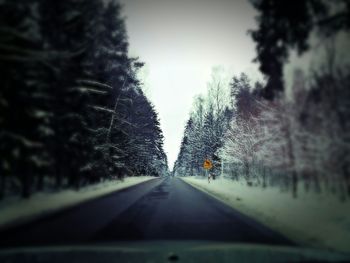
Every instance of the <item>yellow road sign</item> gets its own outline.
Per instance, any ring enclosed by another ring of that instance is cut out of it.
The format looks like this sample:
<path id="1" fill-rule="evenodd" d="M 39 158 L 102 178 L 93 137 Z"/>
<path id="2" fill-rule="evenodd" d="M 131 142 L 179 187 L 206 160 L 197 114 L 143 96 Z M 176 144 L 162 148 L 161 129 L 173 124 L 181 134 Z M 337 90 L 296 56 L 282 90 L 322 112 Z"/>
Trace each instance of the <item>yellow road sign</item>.
<path id="1" fill-rule="evenodd" d="M 205 160 L 203 165 L 204 169 L 211 169 L 212 167 L 212 162 L 209 160 L 207 159 Z"/>

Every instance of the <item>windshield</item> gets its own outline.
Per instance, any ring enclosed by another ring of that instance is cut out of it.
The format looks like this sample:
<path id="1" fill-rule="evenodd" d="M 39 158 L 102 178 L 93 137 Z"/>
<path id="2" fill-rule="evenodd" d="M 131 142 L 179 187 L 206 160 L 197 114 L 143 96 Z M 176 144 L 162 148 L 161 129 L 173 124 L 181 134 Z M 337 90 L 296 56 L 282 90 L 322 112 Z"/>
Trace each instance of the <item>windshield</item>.
<path id="1" fill-rule="evenodd" d="M 1 74 L 0 109 L 0 251 L 32 247 L 99 246 L 118 244 L 152 244 L 156 242 L 178 242 L 179 246 L 192 243 L 268 247 L 276 251 L 282 247 L 290 249 L 313 249 L 348 254 L 350 250 L 350 166 L 349 122 L 350 110 L 349 1 L 214 0 L 163 1 L 111 0 L 68 0 L 54 1 L 32 0 L 24 1 L 0 0 L 0 70 Z M 210 245 L 206 251 L 217 248 Z"/>

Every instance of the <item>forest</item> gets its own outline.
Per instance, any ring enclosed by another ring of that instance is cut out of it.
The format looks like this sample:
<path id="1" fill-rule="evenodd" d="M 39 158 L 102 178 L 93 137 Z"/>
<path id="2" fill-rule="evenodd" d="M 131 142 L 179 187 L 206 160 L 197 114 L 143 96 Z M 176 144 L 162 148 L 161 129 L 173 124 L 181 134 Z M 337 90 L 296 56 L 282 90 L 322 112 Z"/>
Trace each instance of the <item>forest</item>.
<path id="1" fill-rule="evenodd" d="M 26 198 L 35 192 L 47 189 L 55 191 L 64 188 L 78 189 L 85 185 L 105 180 L 121 179 L 125 176 L 149 175 L 160 176 L 167 173 L 168 169 L 167 159 L 163 149 L 163 136 L 156 110 L 142 90 L 142 84 L 137 75 L 144 63 L 128 55 L 128 39 L 121 5 L 116 1 L 90 0 L 64 0 L 56 1 L 34 0 L 0 0 L 0 70 L 1 78 L 0 101 L 0 199 L 8 195 L 19 195 Z"/>
<path id="2" fill-rule="evenodd" d="M 308 191 L 325 191 L 336 194 L 342 201 L 350 197 L 350 139 L 349 135 L 350 97 L 349 83 L 350 77 L 350 61 L 342 60 L 337 45 L 338 37 L 348 36 L 350 27 L 350 1 L 337 1 L 332 3 L 323 1 L 277 1 L 263 0 L 250 2 L 259 14 L 256 18 L 257 29 L 248 31 L 256 46 L 256 61 L 265 80 L 254 82 L 244 72 L 230 77 L 229 82 L 217 67 L 213 72 L 212 77 L 208 84 L 208 93 L 195 98 L 190 116 L 185 126 L 180 151 L 174 166 L 174 176 L 206 176 L 203 163 L 206 158 L 213 161 L 214 166 L 210 173 L 239 181 L 244 180 L 248 186 L 258 186 L 262 187 L 277 186 L 297 197 L 299 188 L 303 187 Z M 323 53 L 318 62 L 308 71 L 295 68 L 291 82 L 287 83 L 285 70 L 292 54 L 302 57 L 310 53 L 315 46 L 314 42 L 324 46 Z"/>

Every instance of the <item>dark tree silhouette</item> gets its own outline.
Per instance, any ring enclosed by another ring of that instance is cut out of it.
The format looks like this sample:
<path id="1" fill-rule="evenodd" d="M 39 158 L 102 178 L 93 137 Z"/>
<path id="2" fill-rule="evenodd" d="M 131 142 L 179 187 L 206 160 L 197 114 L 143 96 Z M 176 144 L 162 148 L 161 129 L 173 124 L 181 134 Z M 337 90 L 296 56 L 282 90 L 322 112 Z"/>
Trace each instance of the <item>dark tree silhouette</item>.
<path id="1" fill-rule="evenodd" d="M 256 19 L 258 24 L 258 29 L 250 31 L 252 38 L 256 43 L 257 56 L 255 61 L 260 63 L 260 71 L 267 76 L 267 83 L 263 95 L 266 99 L 271 100 L 282 92 L 284 88 L 283 77 L 283 65 L 288 59 L 290 47 L 296 49 L 300 55 L 308 49 L 308 37 L 314 25 L 314 16 L 326 15 L 326 8 L 322 1 L 308 0 L 285 1 L 271 0 L 251 0 L 252 3 L 259 13 Z"/>
<path id="2" fill-rule="evenodd" d="M 120 4 L 115 1 L 105 2 L 101 0 L 69 0 L 55 1 L 35 0 L 17 1 L 5 0 L 0 3 L 0 66 L 2 85 L 0 92 L 1 125 L 0 140 L 0 153 L 2 157 L 0 165 L 0 195 L 3 196 L 6 192 L 19 193 L 24 197 L 29 197 L 31 192 L 53 186 L 50 182 L 54 181 L 54 188 L 71 187 L 79 188 L 83 184 L 114 177 L 122 178 L 126 175 L 146 174 L 161 175 L 167 172 L 168 168 L 165 154 L 163 150 L 163 137 L 156 110 L 141 91 L 141 84 L 136 77 L 138 69 L 144 65 L 136 59 L 128 56 L 128 45 L 127 34 Z"/>

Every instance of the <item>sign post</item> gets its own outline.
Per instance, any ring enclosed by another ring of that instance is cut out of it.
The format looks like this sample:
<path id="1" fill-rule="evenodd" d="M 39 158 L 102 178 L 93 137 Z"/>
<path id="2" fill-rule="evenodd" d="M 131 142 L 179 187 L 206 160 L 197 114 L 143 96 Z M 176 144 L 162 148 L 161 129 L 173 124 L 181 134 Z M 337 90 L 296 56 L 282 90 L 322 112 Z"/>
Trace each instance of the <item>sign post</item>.
<path id="1" fill-rule="evenodd" d="M 212 168 L 212 163 L 209 159 L 205 159 L 204 164 L 203 162 L 203 167 L 206 171 L 206 177 L 208 177 L 208 170 Z"/>

